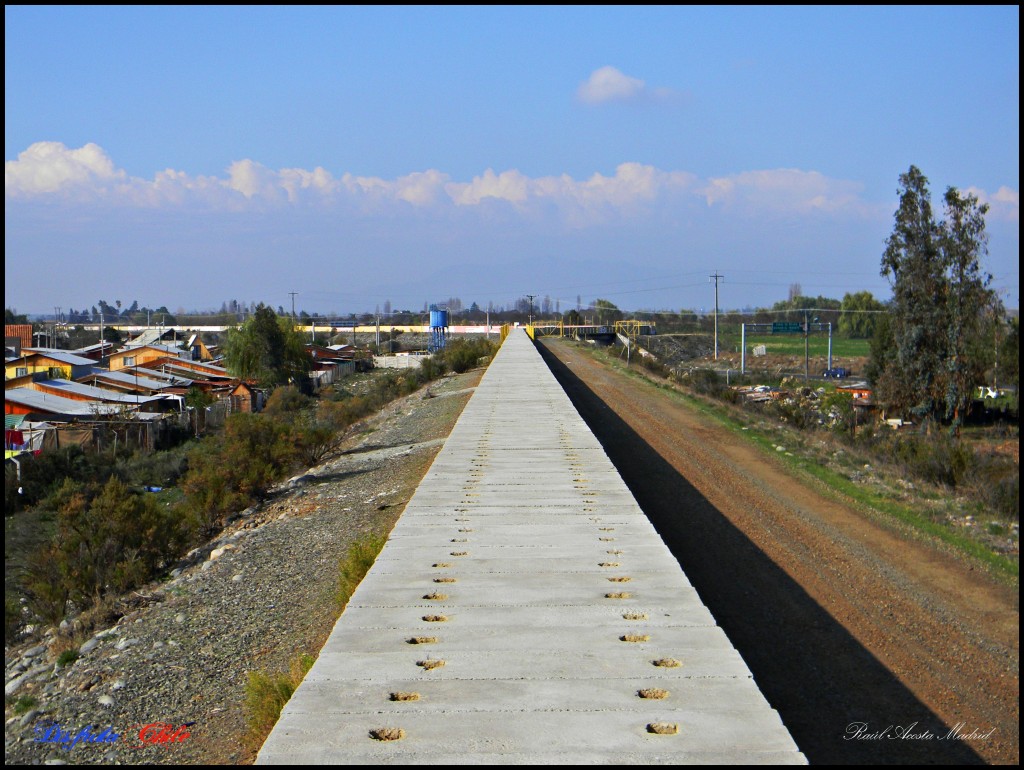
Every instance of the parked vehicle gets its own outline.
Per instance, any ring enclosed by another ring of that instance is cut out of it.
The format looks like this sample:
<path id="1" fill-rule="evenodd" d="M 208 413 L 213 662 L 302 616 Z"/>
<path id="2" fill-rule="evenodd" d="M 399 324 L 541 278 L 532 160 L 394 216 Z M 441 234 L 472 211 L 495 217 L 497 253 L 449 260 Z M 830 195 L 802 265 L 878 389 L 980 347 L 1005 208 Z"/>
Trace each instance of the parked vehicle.
<path id="1" fill-rule="evenodd" d="M 826 370 L 822 373 L 822 377 L 827 379 L 831 378 L 835 379 L 839 379 L 847 377 L 850 375 L 850 371 L 843 367 L 835 367 Z"/>

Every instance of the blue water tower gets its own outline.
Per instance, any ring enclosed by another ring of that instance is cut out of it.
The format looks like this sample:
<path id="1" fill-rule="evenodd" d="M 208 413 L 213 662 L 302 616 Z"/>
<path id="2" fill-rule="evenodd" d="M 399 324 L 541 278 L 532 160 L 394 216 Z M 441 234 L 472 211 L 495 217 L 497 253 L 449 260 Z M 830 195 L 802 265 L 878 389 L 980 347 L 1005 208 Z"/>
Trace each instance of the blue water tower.
<path id="1" fill-rule="evenodd" d="M 428 345 L 428 350 L 432 353 L 442 349 L 446 346 L 449 324 L 448 309 L 441 309 L 436 305 L 430 305 L 430 337 Z"/>

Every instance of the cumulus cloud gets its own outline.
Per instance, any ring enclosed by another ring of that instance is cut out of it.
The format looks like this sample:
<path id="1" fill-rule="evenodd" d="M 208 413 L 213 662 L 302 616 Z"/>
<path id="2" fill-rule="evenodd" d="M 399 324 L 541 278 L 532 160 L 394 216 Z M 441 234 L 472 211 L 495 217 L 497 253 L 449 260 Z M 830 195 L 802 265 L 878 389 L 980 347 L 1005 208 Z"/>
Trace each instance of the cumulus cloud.
<path id="1" fill-rule="evenodd" d="M 72 151 L 60 142 L 37 142 L 18 155 L 17 161 L 5 161 L 5 195 L 28 195 L 52 193 L 86 187 L 94 190 L 107 187 L 126 180 L 124 172 L 116 170 L 112 161 L 98 145 L 91 143 Z"/>
<path id="2" fill-rule="evenodd" d="M 577 97 L 586 104 L 598 104 L 614 101 L 628 101 L 639 97 L 645 92 L 645 84 L 643 80 L 627 76 L 616 68 L 611 66 L 604 66 L 594 71 L 585 82 L 580 85 L 577 91 Z"/>
<path id="3" fill-rule="evenodd" d="M 783 213 L 808 213 L 816 211 L 833 212 L 843 210 L 857 210 L 861 208 L 863 184 L 846 180 L 831 179 L 817 172 L 794 169 L 776 169 L 745 172 L 727 177 L 710 178 L 699 190 L 707 205 L 737 207 Z"/>
<path id="4" fill-rule="evenodd" d="M 995 219 L 1014 223 L 1019 222 L 1019 191 L 1010 188 L 1002 185 L 996 192 L 990 194 L 983 190 L 973 187 L 967 188 L 964 192 L 975 195 L 981 203 L 987 203 L 990 207 L 990 216 Z"/>
<path id="5" fill-rule="evenodd" d="M 94 143 L 72 150 L 59 143 L 37 143 L 5 165 L 5 189 L 7 200 L 60 199 L 121 207 L 186 208 L 208 211 L 266 211 L 285 207 L 328 210 L 353 216 L 387 215 L 403 210 L 418 210 L 431 215 L 478 210 L 492 212 L 507 209 L 514 217 L 552 218 L 571 228 L 634 220 L 654 212 L 669 218 L 684 210 L 694 213 L 706 207 L 751 216 L 797 216 L 821 211 L 863 218 L 874 214 L 874 208 L 863 200 L 861 183 L 829 178 L 817 172 L 794 169 L 755 170 L 729 176 L 701 179 L 688 172 L 662 170 L 650 165 L 632 162 L 621 163 L 612 174 L 595 173 L 580 180 L 565 174 L 532 178 L 515 169 L 500 171 L 489 169 L 468 181 L 459 181 L 436 169 L 415 172 L 393 179 L 346 174 L 336 177 L 320 166 L 311 170 L 292 168 L 273 170 L 250 159 L 234 161 L 221 176 L 195 176 L 168 168 L 148 180 L 128 176 Z M 989 196 L 975 192 L 1006 218 L 1018 216 L 1018 193 L 1005 187 Z"/>

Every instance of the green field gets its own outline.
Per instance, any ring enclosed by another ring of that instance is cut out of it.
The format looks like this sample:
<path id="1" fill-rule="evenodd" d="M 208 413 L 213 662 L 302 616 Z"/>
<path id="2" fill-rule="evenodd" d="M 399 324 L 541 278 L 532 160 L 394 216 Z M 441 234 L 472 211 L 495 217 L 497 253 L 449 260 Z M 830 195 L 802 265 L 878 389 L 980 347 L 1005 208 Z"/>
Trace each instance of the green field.
<path id="1" fill-rule="evenodd" d="M 804 336 L 797 334 L 747 335 L 746 340 L 748 354 L 752 347 L 763 344 L 768 354 L 789 355 L 804 355 Z M 866 357 L 870 356 L 870 340 L 832 337 L 832 356 L 845 358 Z M 810 334 L 808 341 L 810 355 L 826 355 L 828 350 L 828 339 L 826 334 Z M 730 335 L 725 344 L 731 349 L 738 350 L 741 340 L 740 335 Z"/>

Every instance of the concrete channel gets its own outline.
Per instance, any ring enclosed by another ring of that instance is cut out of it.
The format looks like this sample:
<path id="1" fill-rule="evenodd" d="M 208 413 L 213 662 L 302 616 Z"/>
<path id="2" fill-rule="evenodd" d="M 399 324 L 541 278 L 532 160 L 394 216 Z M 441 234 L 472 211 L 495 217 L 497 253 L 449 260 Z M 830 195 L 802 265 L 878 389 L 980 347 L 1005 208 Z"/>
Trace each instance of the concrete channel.
<path id="1" fill-rule="evenodd" d="M 759 690 L 743 660 L 708 611 L 524 331 L 515 329 L 500 349 L 373 566 L 353 596 L 325 646 L 258 755 L 258 764 L 807 764 L 784 725 Z"/>

